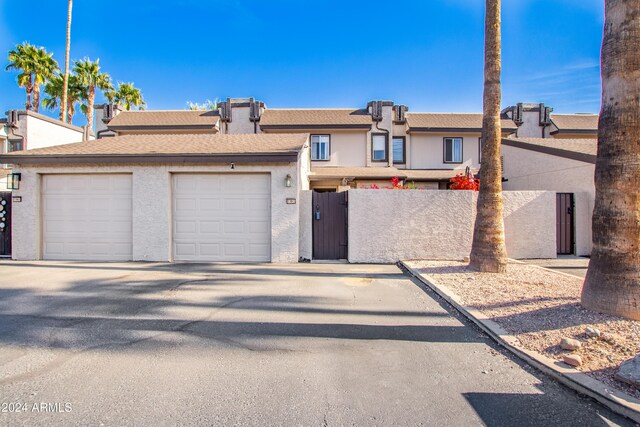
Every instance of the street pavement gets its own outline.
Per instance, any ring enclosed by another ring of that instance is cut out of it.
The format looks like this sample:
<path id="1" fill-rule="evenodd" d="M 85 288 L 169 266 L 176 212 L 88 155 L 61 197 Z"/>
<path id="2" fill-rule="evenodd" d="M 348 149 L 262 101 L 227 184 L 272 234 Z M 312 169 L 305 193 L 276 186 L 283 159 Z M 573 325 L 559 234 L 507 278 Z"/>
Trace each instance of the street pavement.
<path id="1" fill-rule="evenodd" d="M 583 426 L 633 425 L 595 402 L 568 389 L 514 359 L 394 265 L 302 264 L 295 265 L 11 262 L 0 262 L 0 425 L 108 425 L 119 426 L 210 425 L 361 425 L 516 426 L 550 425 Z"/>

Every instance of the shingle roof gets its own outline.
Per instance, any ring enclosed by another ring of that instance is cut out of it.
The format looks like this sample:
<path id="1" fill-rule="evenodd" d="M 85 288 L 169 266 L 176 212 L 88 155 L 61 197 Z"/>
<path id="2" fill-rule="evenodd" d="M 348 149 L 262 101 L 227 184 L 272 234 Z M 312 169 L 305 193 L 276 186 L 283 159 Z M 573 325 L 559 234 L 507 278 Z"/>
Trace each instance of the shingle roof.
<path id="1" fill-rule="evenodd" d="M 464 171 L 464 169 L 452 170 L 408 170 L 398 169 L 394 167 L 313 167 L 311 171 L 310 180 L 317 181 L 325 179 L 340 179 L 344 178 L 367 179 L 390 179 L 394 177 L 409 180 L 444 180 L 449 179 Z"/>
<path id="2" fill-rule="evenodd" d="M 407 122 L 410 130 L 417 131 L 435 131 L 440 130 L 475 131 L 479 132 L 482 128 L 482 113 L 407 113 Z M 518 128 L 511 119 L 501 119 L 502 131 L 514 131 Z"/>
<path id="3" fill-rule="evenodd" d="M 289 128 L 293 127 L 302 128 L 316 128 L 320 127 L 325 128 L 340 127 L 369 128 L 372 124 L 372 118 L 365 109 L 266 109 L 263 114 L 260 120 L 260 126 L 265 129 L 274 128 Z"/>
<path id="4" fill-rule="evenodd" d="M 597 151 L 597 139 L 566 139 L 544 138 L 504 138 L 501 143 L 504 145 L 530 150 L 552 155 L 595 164 Z"/>
<path id="5" fill-rule="evenodd" d="M 198 161 L 204 161 L 198 158 L 212 158 L 216 156 L 227 155 L 246 156 L 246 158 L 258 158 L 262 156 L 297 156 L 308 139 L 308 134 L 152 134 L 150 135 L 127 135 L 56 146 L 16 152 L 0 155 L 0 162 L 20 164 L 38 159 L 56 158 L 64 162 L 77 158 L 120 158 L 135 157 L 139 160 L 154 158 L 192 158 Z"/>
<path id="6" fill-rule="evenodd" d="M 108 127 L 112 129 L 137 128 L 161 127 L 166 128 L 186 128 L 190 127 L 207 128 L 214 128 L 217 124 L 219 120 L 219 115 L 217 111 L 187 110 L 168 110 L 156 111 L 151 110 L 147 111 L 123 111 L 116 116 L 108 123 Z"/>
<path id="7" fill-rule="evenodd" d="M 598 125 L 598 115 L 594 114 L 552 114 L 551 118 L 554 124 L 558 129 L 557 133 L 562 132 L 569 133 L 579 131 L 585 131 L 597 133 Z"/>

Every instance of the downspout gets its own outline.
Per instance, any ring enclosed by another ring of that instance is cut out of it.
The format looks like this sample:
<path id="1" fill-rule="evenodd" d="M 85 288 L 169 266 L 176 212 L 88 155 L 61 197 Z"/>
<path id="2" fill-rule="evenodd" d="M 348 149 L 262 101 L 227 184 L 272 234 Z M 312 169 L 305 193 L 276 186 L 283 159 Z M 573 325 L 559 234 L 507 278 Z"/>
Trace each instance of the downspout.
<path id="1" fill-rule="evenodd" d="M 375 121 L 375 126 L 377 130 L 385 133 L 386 135 L 387 142 L 388 158 L 388 167 L 392 167 L 392 163 L 391 156 L 390 157 L 392 147 L 391 146 L 390 135 L 390 131 L 386 129 L 383 129 L 379 127 L 379 121 Z"/>

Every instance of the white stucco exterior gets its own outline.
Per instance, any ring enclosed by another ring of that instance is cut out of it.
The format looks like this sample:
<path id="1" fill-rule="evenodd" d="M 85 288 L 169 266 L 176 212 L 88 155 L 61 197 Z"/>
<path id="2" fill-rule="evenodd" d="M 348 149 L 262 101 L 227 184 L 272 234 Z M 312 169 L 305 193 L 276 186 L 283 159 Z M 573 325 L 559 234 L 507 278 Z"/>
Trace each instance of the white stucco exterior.
<path id="1" fill-rule="evenodd" d="M 300 214 L 299 225 L 300 229 L 299 236 L 299 257 L 309 260 L 312 260 L 313 240 L 312 202 L 312 197 L 313 191 L 302 191 L 300 197 Z"/>
<path id="2" fill-rule="evenodd" d="M 590 255 L 592 238 L 591 233 L 591 219 L 594 206 L 595 194 L 594 178 L 595 168 L 594 164 L 519 148 L 503 145 L 500 152 L 504 158 L 503 176 L 508 180 L 503 185 L 504 190 L 520 191 L 525 190 L 548 191 L 574 194 L 575 208 L 575 246 L 576 255 Z M 556 204 L 554 199 L 552 204 L 554 208 Z"/>
<path id="3" fill-rule="evenodd" d="M 271 178 L 271 262 L 290 263 L 298 261 L 299 245 L 299 203 L 287 204 L 287 198 L 299 200 L 301 189 L 299 185 L 301 172 L 298 163 L 275 164 L 236 164 L 233 171 L 226 165 L 144 165 L 140 164 L 115 166 L 107 165 L 22 167 L 19 171 L 23 174 L 20 189 L 15 191 L 13 195 L 22 197 L 22 201 L 13 204 L 13 260 L 36 260 L 42 257 L 40 196 L 41 192 L 41 177 L 45 174 L 75 173 L 79 174 L 96 173 L 132 173 L 133 192 L 132 219 L 133 261 L 172 261 L 172 207 L 171 180 L 173 173 L 223 173 L 227 174 L 258 173 L 269 173 Z M 292 176 L 293 186 L 285 187 L 285 179 L 288 174 Z"/>
<path id="4" fill-rule="evenodd" d="M 349 222 L 348 227 L 349 261 L 356 263 L 378 262 L 386 263 L 409 259 L 461 259 L 470 254 L 476 210 L 477 193 L 469 191 L 431 191 L 349 190 Z M 508 254 L 511 258 L 556 258 L 555 209 L 555 194 L 551 192 L 504 192 L 505 238 Z"/>
<path id="5" fill-rule="evenodd" d="M 410 169 L 465 169 L 466 167 L 479 168 L 479 133 L 462 133 L 454 135 L 440 134 L 434 134 L 412 133 L 410 139 L 407 149 L 409 153 Z M 463 139 L 462 163 L 444 163 L 444 137 L 459 137 Z"/>
<path id="6" fill-rule="evenodd" d="M 24 136 L 23 145 L 23 149 L 34 149 L 83 141 L 83 129 L 72 125 L 66 124 L 41 114 L 32 112 L 20 111 L 18 114 L 19 119 L 18 124 L 17 134 Z M 12 134 L 9 138 L 16 138 Z"/>

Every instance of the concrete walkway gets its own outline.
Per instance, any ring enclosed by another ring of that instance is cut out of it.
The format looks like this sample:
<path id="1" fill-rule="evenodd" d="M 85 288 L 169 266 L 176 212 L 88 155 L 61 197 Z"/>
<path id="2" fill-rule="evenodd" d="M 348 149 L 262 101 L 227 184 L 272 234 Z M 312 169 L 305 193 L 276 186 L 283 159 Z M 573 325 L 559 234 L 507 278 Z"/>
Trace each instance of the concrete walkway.
<path id="1" fill-rule="evenodd" d="M 0 425 L 272 425 L 552 425 L 598 426 L 630 423 L 503 354 L 487 337 L 451 313 L 394 265 L 217 265 L 34 263 L 1 262 L 0 267 L 0 394 L 3 402 L 20 402 L 22 412 L 0 413 Z"/>
<path id="2" fill-rule="evenodd" d="M 560 256 L 556 259 L 538 259 L 520 260 L 522 261 L 531 264 L 537 265 L 579 277 L 585 278 L 589 263 L 589 258 L 584 257 L 570 256 L 564 256 Z"/>

